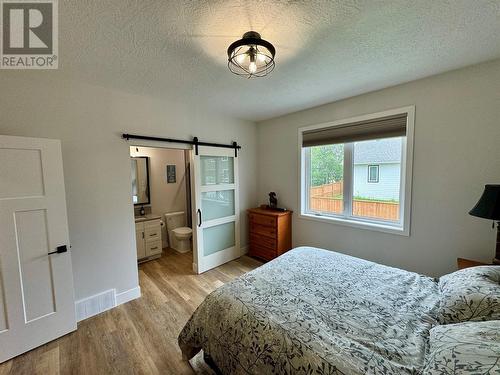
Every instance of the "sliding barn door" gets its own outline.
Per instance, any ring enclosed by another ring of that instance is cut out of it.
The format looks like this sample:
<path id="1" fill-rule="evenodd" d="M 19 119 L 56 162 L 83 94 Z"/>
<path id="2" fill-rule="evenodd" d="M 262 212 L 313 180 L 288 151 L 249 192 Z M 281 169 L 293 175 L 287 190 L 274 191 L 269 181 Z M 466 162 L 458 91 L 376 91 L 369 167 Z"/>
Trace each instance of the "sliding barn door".
<path id="1" fill-rule="evenodd" d="M 197 156 L 193 151 L 192 176 L 194 182 L 193 213 L 193 244 L 194 272 L 201 273 L 234 259 L 240 257 L 239 220 L 238 160 L 233 149 L 200 146 Z"/>
<path id="2" fill-rule="evenodd" d="M 65 193 L 60 141 L 56 140 L 4 136 L 0 136 L 0 363 L 76 329 L 72 266 L 69 247 Z"/>

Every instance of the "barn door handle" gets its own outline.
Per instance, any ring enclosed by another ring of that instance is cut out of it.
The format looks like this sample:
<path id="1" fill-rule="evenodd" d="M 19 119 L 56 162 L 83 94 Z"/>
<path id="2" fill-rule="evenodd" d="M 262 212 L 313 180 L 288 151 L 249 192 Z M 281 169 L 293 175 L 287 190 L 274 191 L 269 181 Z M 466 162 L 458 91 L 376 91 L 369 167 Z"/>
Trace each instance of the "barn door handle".
<path id="1" fill-rule="evenodd" d="M 55 251 L 49 252 L 48 255 L 64 253 L 67 252 L 67 246 L 65 245 L 61 245 L 63 246 L 58 246 Z"/>
<path id="2" fill-rule="evenodd" d="M 199 209 L 197 210 L 198 218 L 198 227 L 201 227 L 202 223 L 202 219 L 201 210 Z"/>

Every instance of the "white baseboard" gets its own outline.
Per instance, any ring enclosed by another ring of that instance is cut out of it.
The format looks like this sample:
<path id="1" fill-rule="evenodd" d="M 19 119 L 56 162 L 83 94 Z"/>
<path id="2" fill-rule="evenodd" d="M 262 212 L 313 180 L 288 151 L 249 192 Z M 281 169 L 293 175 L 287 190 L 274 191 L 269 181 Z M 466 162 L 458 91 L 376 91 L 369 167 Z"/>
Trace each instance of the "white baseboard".
<path id="1" fill-rule="evenodd" d="M 113 289 L 82 299 L 75 302 L 76 316 L 77 322 L 81 321 L 104 312 L 124 303 L 128 302 L 141 296 L 140 287 L 138 286 L 124 292 L 118 293 Z"/>
<path id="2" fill-rule="evenodd" d="M 117 306 L 133 300 L 141 297 L 141 293 L 140 286 L 135 287 L 124 292 L 118 293 L 116 294 L 116 298 Z"/>
<path id="3" fill-rule="evenodd" d="M 91 317 L 108 310 L 116 306 L 116 294 L 114 288 L 95 295 L 79 300 L 75 302 L 76 314 L 76 318 L 78 322 Z"/>

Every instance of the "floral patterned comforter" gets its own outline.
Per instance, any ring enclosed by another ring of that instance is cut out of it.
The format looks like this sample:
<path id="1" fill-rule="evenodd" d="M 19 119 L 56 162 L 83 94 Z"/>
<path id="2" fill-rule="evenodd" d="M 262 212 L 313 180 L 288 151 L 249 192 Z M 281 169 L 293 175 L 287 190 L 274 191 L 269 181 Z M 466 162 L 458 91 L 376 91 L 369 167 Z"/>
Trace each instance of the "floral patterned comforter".
<path id="1" fill-rule="evenodd" d="M 432 278 L 329 251 L 307 247 L 297 248 L 225 285 L 209 295 L 196 311 L 180 333 L 179 342 L 184 358 L 189 359 L 202 349 L 209 354 L 223 374 L 413 374 L 422 372 L 430 328 L 437 323 L 434 318 L 439 296 L 436 282 Z"/>

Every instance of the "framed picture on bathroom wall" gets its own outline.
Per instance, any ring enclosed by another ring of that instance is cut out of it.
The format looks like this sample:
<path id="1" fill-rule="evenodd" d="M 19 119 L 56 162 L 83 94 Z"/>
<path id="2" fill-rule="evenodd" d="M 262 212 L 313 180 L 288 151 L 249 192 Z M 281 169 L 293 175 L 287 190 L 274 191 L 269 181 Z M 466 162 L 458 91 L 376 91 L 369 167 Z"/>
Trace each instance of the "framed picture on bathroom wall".
<path id="1" fill-rule="evenodd" d="M 167 183 L 176 183 L 176 165 L 167 165 L 166 167 L 166 171 Z"/>

